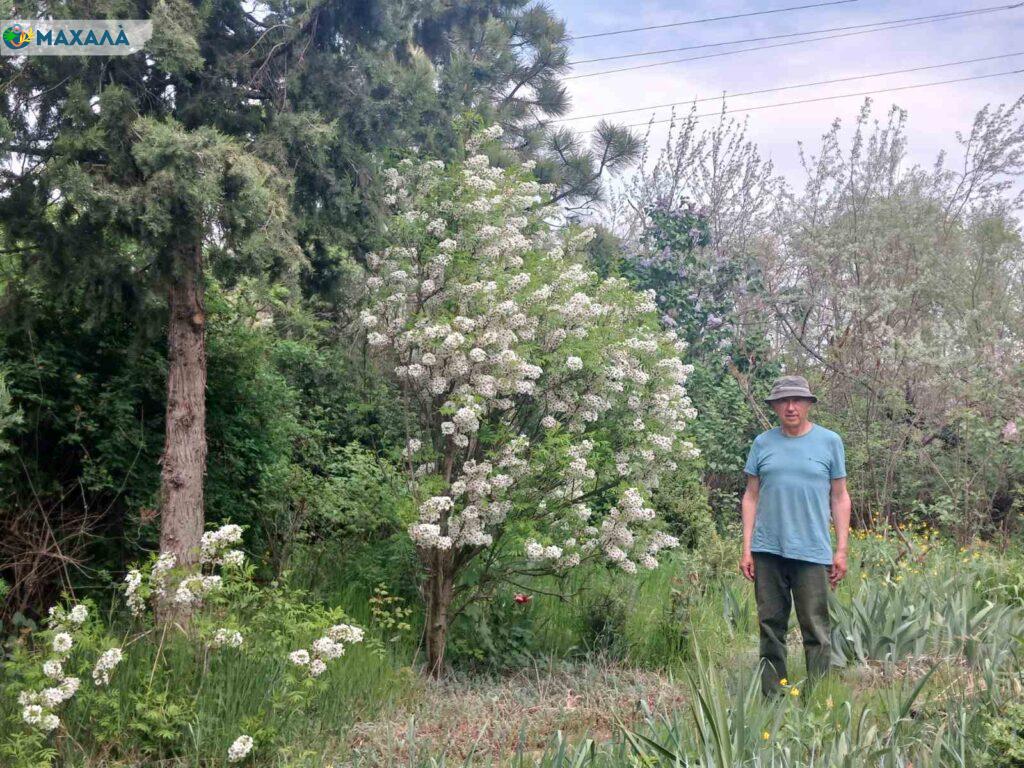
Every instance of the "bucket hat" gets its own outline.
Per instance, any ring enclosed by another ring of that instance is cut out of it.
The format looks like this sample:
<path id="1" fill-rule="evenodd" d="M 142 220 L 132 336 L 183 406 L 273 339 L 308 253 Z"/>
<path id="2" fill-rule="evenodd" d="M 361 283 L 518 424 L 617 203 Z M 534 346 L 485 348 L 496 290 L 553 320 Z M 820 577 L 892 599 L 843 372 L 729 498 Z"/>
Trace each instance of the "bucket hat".
<path id="1" fill-rule="evenodd" d="M 765 402 L 770 404 L 771 401 L 788 397 L 802 397 L 811 399 L 813 402 L 817 402 L 817 397 L 810 392 L 807 380 L 803 377 L 798 375 L 787 375 L 776 378 L 771 391 Z"/>

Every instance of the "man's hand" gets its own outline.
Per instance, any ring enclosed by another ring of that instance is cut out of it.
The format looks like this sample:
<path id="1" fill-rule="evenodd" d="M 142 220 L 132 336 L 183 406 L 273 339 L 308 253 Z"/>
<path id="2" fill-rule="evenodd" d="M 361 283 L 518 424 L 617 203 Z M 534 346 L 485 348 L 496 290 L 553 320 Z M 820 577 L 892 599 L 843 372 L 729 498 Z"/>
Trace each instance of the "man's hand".
<path id="1" fill-rule="evenodd" d="M 835 589 L 839 581 L 845 577 L 847 570 L 847 556 L 845 552 L 841 551 L 837 551 L 834 557 L 834 561 L 829 571 L 829 580 L 831 589 Z"/>
<path id="2" fill-rule="evenodd" d="M 753 581 L 754 579 L 754 560 L 751 551 L 745 551 L 742 556 L 739 565 L 740 571 L 748 580 Z"/>

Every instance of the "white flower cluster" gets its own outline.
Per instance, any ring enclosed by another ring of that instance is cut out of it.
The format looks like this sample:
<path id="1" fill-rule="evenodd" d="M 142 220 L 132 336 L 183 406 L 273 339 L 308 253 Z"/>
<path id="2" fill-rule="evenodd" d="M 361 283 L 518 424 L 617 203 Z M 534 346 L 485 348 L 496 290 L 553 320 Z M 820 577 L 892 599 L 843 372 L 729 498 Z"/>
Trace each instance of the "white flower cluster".
<path id="1" fill-rule="evenodd" d="M 111 671 L 123 660 L 123 654 L 121 648 L 111 648 L 103 653 L 98 660 L 93 670 L 92 674 L 94 681 L 97 686 L 105 686 L 109 684 Z"/>
<path id="2" fill-rule="evenodd" d="M 222 577 L 218 575 L 187 573 L 174 585 L 170 576 L 178 564 L 176 556 L 172 553 L 160 553 L 149 572 L 149 592 L 155 601 L 171 600 L 181 606 L 200 606 L 204 597 L 222 586 Z M 200 563 L 204 566 L 241 567 L 244 563 L 244 552 L 233 547 L 242 540 L 242 528 L 234 524 L 227 524 L 216 530 L 202 534 L 200 549 Z M 134 617 L 142 616 L 146 607 L 146 600 L 142 589 L 144 580 L 143 573 L 137 569 L 131 569 L 125 577 L 125 591 L 127 606 Z"/>
<path id="3" fill-rule="evenodd" d="M 345 654 L 345 644 L 361 643 L 364 637 L 364 632 L 361 628 L 346 624 L 338 624 L 329 628 L 326 634 L 312 643 L 312 653 L 306 649 L 299 649 L 289 653 L 289 659 L 294 665 L 307 667 L 311 677 L 318 677 L 326 671 L 328 661 L 338 658 Z"/>
<path id="4" fill-rule="evenodd" d="M 254 740 L 249 735 L 241 735 L 231 744 L 228 750 L 228 761 L 233 763 L 242 761 L 249 755 L 254 745 Z"/>
<path id="5" fill-rule="evenodd" d="M 52 642 L 53 650 L 56 653 L 60 655 L 65 655 L 69 653 L 73 645 L 73 639 L 72 635 L 66 632 L 60 632 L 55 635 Z"/>
<path id="6" fill-rule="evenodd" d="M 218 575 L 195 575 L 184 579 L 180 582 L 175 592 L 173 600 L 180 605 L 200 605 L 204 597 L 222 587 L 222 578 Z"/>
<path id="7" fill-rule="evenodd" d="M 48 732 L 56 729 L 60 724 L 59 716 L 53 711 L 57 706 L 73 697 L 80 687 L 80 678 L 66 675 L 64 666 L 74 646 L 73 632 L 80 628 L 88 618 L 88 608 L 82 604 L 77 604 L 68 612 L 61 606 L 54 606 L 49 609 L 49 626 L 55 630 L 51 646 L 55 657 L 45 660 L 42 666 L 44 675 L 57 684 L 38 691 L 21 691 L 17 700 L 22 707 L 22 719 L 27 723 Z"/>
<path id="8" fill-rule="evenodd" d="M 217 530 L 204 532 L 201 541 L 200 559 L 201 563 L 214 565 L 241 566 L 244 561 L 244 552 L 232 547 L 242 541 L 242 528 L 235 524 L 226 524 Z"/>
<path id="9" fill-rule="evenodd" d="M 142 595 L 139 591 L 142 585 L 143 579 L 142 573 L 136 569 L 131 569 L 125 577 L 125 591 L 127 604 L 132 615 L 136 617 L 140 616 L 145 610 L 145 601 Z"/>
<path id="10" fill-rule="evenodd" d="M 526 545 L 526 550 L 527 558 L 532 561 L 552 560 L 556 560 L 562 556 L 563 552 L 562 548 L 555 545 L 544 546 L 533 540 L 529 540 Z"/>
<path id="11" fill-rule="evenodd" d="M 52 606 L 48 612 L 50 627 L 59 631 L 81 627 L 88 617 L 88 608 L 83 604 L 77 604 L 69 611 L 65 611 L 63 607 L 58 605 Z"/>
<path id="12" fill-rule="evenodd" d="M 162 600 L 167 596 L 168 586 L 167 581 L 171 571 L 177 566 L 177 560 L 175 555 L 171 553 L 161 553 L 158 557 L 151 570 L 150 575 L 150 586 L 155 597 Z"/>
<path id="13" fill-rule="evenodd" d="M 474 151 L 486 142 L 500 138 L 503 134 L 503 130 L 500 125 L 495 124 L 481 131 L 475 133 L 466 140 L 466 149 L 469 151 Z"/>
<path id="14" fill-rule="evenodd" d="M 213 647 L 227 647 L 238 648 L 243 645 L 243 635 L 238 631 L 225 628 L 220 628 L 216 632 L 212 642 Z"/>
<path id="15" fill-rule="evenodd" d="M 408 532 L 420 550 L 490 546 L 512 512 L 531 518 L 553 544 L 528 543 L 527 557 L 559 568 L 572 567 L 590 552 L 599 552 L 628 571 L 654 562 L 654 511 L 642 503 L 642 492 L 657 487 L 660 476 L 698 452 L 681 434 L 697 415 L 684 386 L 693 368 L 677 357 L 687 346 L 676 330 L 657 330 L 655 294 L 633 291 L 624 277 L 602 278 L 579 256 L 595 230 L 555 232 L 534 205 L 550 188 L 491 164 L 477 149 L 497 132 L 476 134 L 467 145 L 469 156 L 460 166 L 410 160 L 384 172 L 397 219 L 382 250 L 368 255 L 367 301 L 359 314 L 370 348 L 427 416 L 417 431 L 440 449 L 451 466 L 449 488 L 425 499 Z M 610 457 L 593 455 L 594 442 L 585 433 L 615 429 L 614 469 L 630 489 L 598 525 L 572 503 L 596 484 Z M 566 480 L 544 498 L 536 510 L 513 508 L 513 493 L 519 486 L 543 486 L 553 470 Z M 524 414 L 543 413 L 536 435 L 524 432 Z M 414 492 L 430 465 L 421 463 L 411 478 Z M 420 440 L 410 440 L 404 451 L 409 457 L 420 448 Z M 554 431 L 572 439 L 551 441 Z"/>

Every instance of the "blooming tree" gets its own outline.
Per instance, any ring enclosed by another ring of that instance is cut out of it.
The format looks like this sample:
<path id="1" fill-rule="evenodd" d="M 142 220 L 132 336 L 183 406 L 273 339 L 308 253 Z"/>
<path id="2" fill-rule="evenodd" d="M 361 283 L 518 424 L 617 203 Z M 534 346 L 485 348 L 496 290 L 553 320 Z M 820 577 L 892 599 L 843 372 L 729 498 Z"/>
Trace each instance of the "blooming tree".
<path id="1" fill-rule="evenodd" d="M 541 199 L 551 191 L 530 178 L 531 163 L 507 169 L 492 166 L 479 147 L 501 134 L 493 127 L 467 140 L 468 157 L 460 162 L 406 159 L 384 173 L 390 211 L 380 249 L 369 255 L 366 304 L 360 315 L 368 345 L 400 387 L 407 407 L 406 467 L 419 518 L 408 528 L 423 566 L 428 668 L 433 676 L 441 673 L 448 626 L 457 610 L 482 595 L 479 585 L 520 574 L 564 571 L 588 559 L 603 558 L 628 572 L 658 567 L 657 554 L 679 542 L 657 529 L 655 511 L 644 503 L 644 493 L 658 484 L 659 476 L 698 452 L 682 433 L 696 414 L 684 386 L 691 367 L 678 357 L 688 344 L 673 330 L 660 329 L 653 292 L 636 293 L 623 278 L 601 279 L 585 266 L 581 252 L 593 230 L 557 229 L 542 217 Z M 489 576 L 469 582 L 459 578 L 475 560 Z"/>

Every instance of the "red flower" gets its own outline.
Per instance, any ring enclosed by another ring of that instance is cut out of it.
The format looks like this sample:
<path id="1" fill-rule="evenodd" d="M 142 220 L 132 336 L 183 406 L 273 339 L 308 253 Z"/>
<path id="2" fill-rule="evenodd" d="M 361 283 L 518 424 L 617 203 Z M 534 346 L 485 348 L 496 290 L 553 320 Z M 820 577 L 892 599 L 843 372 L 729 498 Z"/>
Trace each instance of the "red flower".
<path id="1" fill-rule="evenodd" d="M 517 603 L 522 604 L 528 603 L 532 600 L 532 596 L 522 593 L 517 593 L 514 598 Z"/>

